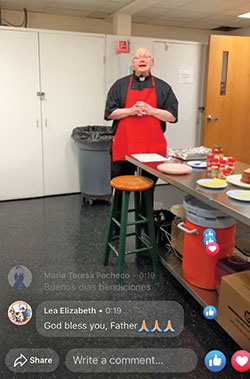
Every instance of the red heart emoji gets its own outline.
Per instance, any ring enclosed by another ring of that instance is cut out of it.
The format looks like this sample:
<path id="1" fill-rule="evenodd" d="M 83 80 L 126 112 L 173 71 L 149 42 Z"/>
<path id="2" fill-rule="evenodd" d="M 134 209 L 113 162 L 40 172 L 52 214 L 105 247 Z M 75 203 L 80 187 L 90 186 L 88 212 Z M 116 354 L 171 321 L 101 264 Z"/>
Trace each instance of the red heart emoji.
<path id="1" fill-rule="evenodd" d="M 220 249 L 219 245 L 215 242 L 210 242 L 206 247 L 206 251 L 208 254 L 213 256 L 218 254 L 220 250 Z"/>

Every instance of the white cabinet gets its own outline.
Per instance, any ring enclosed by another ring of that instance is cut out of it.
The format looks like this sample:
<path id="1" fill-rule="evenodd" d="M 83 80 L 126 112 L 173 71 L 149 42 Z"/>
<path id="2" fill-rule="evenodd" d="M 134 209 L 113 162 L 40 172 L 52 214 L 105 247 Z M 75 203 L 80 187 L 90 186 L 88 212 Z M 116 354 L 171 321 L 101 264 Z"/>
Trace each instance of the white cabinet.
<path id="1" fill-rule="evenodd" d="M 33 32 L 1 30 L 0 35 L 0 109 L 0 199 L 2 200 L 38 196 L 43 196 L 42 152 L 41 129 L 40 126 L 40 101 L 36 94 L 39 89 L 39 57 L 37 38 L 37 33 Z"/>
<path id="2" fill-rule="evenodd" d="M 46 93 L 42 104 L 43 126 L 44 176 L 44 194 L 47 195 L 79 191 L 79 183 L 78 164 L 76 151 L 77 146 L 70 137 L 73 128 L 82 125 L 103 125 L 104 73 L 104 38 L 100 37 L 71 34 L 40 33 L 41 90 Z"/>
<path id="3" fill-rule="evenodd" d="M 80 191 L 77 154 L 77 146 L 70 137 L 73 128 L 82 125 L 103 125 L 104 84 L 104 36 L 85 35 L 74 33 L 17 31 L 0 30 L 0 46 L 1 50 L 0 71 L 1 86 L 0 95 L 1 110 L 0 115 L 0 200 L 31 197 L 76 192 Z M 43 99 L 36 95 L 38 91 L 46 93 Z"/>

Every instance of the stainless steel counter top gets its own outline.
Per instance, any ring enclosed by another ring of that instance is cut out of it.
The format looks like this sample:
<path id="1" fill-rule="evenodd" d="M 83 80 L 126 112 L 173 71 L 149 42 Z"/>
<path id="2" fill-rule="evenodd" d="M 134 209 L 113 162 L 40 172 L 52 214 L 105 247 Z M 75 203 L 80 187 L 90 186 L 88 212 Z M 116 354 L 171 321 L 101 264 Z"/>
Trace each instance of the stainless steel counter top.
<path id="1" fill-rule="evenodd" d="M 151 163 L 140 162 L 135 158 L 127 156 L 126 159 L 138 167 L 152 174 L 166 182 L 169 183 L 187 193 L 192 195 L 210 206 L 222 211 L 226 214 L 231 216 L 245 224 L 250 226 L 250 202 L 246 202 L 230 199 L 225 192 L 232 189 L 244 189 L 228 183 L 227 187 L 222 189 L 209 189 L 200 187 L 196 182 L 198 179 L 207 178 L 207 171 L 204 169 L 193 169 L 192 174 L 180 175 L 173 175 L 165 174 L 156 169 L 161 162 L 149 162 Z M 238 162 L 235 163 L 235 174 L 241 174 L 243 170 L 249 168 L 249 164 Z M 170 161 L 172 162 L 181 164 L 186 163 L 181 160 L 175 159 Z"/>

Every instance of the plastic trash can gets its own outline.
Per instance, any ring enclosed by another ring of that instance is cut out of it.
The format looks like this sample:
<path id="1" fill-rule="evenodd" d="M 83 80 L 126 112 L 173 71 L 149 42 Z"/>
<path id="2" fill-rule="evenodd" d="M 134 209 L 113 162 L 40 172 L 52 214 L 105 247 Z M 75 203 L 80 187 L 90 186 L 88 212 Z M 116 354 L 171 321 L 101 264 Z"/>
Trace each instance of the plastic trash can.
<path id="1" fill-rule="evenodd" d="M 79 165 L 80 183 L 81 193 L 83 194 L 83 198 L 88 201 L 91 206 L 94 200 L 99 199 L 110 201 L 111 194 L 110 177 L 110 170 L 111 154 L 110 156 L 111 142 L 113 137 L 110 127 L 102 126 L 81 126 L 73 129 L 71 136 L 78 145 L 79 157 Z"/>

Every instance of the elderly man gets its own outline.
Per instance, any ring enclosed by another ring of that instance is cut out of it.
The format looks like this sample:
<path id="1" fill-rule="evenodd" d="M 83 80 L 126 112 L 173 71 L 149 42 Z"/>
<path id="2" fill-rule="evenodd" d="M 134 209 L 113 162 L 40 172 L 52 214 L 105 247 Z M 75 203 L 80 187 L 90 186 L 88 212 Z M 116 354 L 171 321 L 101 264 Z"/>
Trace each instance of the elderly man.
<path id="1" fill-rule="evenodd" d="M 167 144 L 163 133 L 166 129 L 166 122 L 173 123 L 177 121 L 177 116 L 178 102 L 172 88 L 164 81 L 151 75 L 151 69 L 153 62 L 150 52 L 146 48 L 142 47 L 134 51 L 132 60 L 133 74 L 122 78 L 116 81 L 111 88 L 108 93 L 106 104 L 105 115 L 105 120 L 113 120 L 113 128 L 114 136 L 112 148 L 111 178 L 122 175 L 129 175 L 133 174 L 135 170 L 135 166 L 125 160 L 125 156 L 138 153 L 157 153 L 165 156 Z M 150 174 L 143 172 L 143 175 L 150 177 L 156 182 L 156 178 Z"/>

